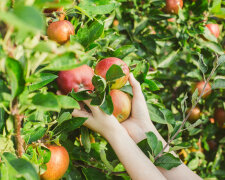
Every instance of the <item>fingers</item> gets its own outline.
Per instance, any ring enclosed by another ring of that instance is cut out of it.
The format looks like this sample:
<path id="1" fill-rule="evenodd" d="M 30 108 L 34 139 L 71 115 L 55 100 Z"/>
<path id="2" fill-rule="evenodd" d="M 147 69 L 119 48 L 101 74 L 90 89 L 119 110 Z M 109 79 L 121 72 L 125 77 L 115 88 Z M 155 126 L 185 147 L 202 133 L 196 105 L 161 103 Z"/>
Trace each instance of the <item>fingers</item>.
<path id="1" fill-rule="evenodd" d="M 88 117 L 88 118 L 92 116 L 91 114 L 84 110 L 73 109 L 75 110 L 72 112 L 72 116 L 77 117 Z"/>
<path id="2" fill-rule="evenodd" d="M 102 111 L 100 111 L 99 107 L 91 105 L 90 102 L 91 104 L 91 100 L 84 100 L 83 102 L 89 107 L 93 114 L 99 113 Z"/>
<path id="3" fill-rule="evenodd" d="M 133 90 L 133 94 L 134 96 L 138 96 L 141 95 L 142 96 L 143 95 L 141 89 L 140 83 L 135 79 L 133 73 L 130 73 L 129 80 L 129 81 L 131 85 Z"/>

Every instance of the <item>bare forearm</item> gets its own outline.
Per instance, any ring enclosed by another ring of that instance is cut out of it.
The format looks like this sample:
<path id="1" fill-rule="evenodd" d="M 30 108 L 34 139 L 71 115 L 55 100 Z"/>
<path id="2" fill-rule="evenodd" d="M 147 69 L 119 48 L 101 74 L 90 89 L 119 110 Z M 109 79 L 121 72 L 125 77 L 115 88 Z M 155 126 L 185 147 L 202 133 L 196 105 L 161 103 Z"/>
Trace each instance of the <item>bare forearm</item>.
<path id="1" fill-rule="evenodd" d="M 190 180 L 197 180 L 202 179 L 192 171 L 184 164 L 182 163 L 181 165 L 177 167 L 170 170 L 166 170 L 162 168 L 158 167 L 157 167 L 162 174 L 169 180 L 179 179 Z M 139 130 L 132 134 L 133 137 L 132 137 L 135 141 L 137 143 L 145 139 L 146 139 L 146 132 L 153 131 L 158 138 L 158 139 L 162 141 L 163 145 L 164 146 L 165 146 L 167 142 L 163 139 L 163 137 L 159 134 L 157 130 L 152 123 L 149 123 L 149 125 L 142 126 L 140 129 L 143 131 Z M 170 152 L 174 155 L 177 156 L 175 152 Z M 165 150 L 168 151 L 169 147 Z"/>
<path id="2" fill-rule="evenodd" d="M 124 128 L 122 128 L 118 131 L 112 134 L 108 134 L 105 136 L 106 138 L 109 142 L 117 155 L 119 159 L 124 166 L 130 176 L 133 180 L 155 180 L 166 179 L 154 165 L 144 154 L 130 137 Z"/>

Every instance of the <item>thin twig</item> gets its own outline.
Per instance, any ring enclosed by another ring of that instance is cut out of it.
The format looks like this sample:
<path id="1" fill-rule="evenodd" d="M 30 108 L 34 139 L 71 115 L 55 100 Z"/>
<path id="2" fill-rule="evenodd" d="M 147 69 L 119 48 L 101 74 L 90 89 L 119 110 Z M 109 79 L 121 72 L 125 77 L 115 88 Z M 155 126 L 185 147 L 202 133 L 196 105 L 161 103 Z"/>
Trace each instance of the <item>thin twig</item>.
<path id="1" fill-rule="evenodd" d="M 163 153 L 170 144 L 176 137 L 180 132 L 182 128 L 183 128 L 185 124 L 192 112 L 194 108 L 195 108 L 202 97 L 204 93 L 206 86 L 209 82 L 216 69 L 219 67 L 217 66 L 215 66 L 211 72 L 205 83 L 202 91 L 200 95 L 196 101 L 187 115 L 183 120 L 182 124 L 181 125 L 177 131 L 171 138 L 164 147 L 162 151 L 155 157 L 155 161 L 156 160 L 160 157 L 161 157 Z"/>

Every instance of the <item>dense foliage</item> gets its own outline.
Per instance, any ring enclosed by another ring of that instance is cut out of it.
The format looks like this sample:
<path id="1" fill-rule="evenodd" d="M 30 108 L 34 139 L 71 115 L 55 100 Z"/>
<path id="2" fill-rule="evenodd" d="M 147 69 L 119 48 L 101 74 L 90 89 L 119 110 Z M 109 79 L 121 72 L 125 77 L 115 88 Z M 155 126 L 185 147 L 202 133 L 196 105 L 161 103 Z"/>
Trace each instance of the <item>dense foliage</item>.
<path id="1" fill-rule="evenodd" d="M 0 0 L 0 179 L 6 180 L 17 179 L 37 180 L 46 169 L 46 163 L 50 160 L 51 154 L 46 145 L 52 144 L 61 145 L 67 149 L 70 158 L 69 167 L 63 178 L 68 179 L 130 179 L 124 168 L 105 139 L 98 134 L 82 126 L 86 118 L 72 117 L 71 113 L 73 109 L 80 107 L 78 101 L 92 97 L 92 104 L 101 105 L 102 111 L 112 115 L 113 108 L 112 101 L 109 95 L 109 85 L 117 79 L 124 75 L 120 67 L 115 65 L 108 70 L 106 80 L 96 75 L 91 79 L 96 91 L 91 95 L 85 91 L 76 93 L 73 91 L 67 95 L 60 94 L 57 79 L 59 71 L 70 70 L 85 64 L 94 68 L 99 60 L 109 57 L 116 57 L 121 59 L 129 66 L 130 70 L 141 84 L 147 103 L 151 119 L 159 131 L 170 144 L 170 151 L 175 150 L 185 164 L 203 178 L 220 179 L 225 179 L 225 119 L 224 115 L 225 103 L 225 57 L 224 53 L 225 45 L 225 2 L 221 0 L 184 0 L 182 8 L 172 11 L 168 10 L 167 1 L 157 0 L 82 0 L 78 1 L 68 0 L 55 1 L 51 0 Z M 139 146 L 156 165 L 169 169 L 179 165 L 180 161 L 169 153 L 162 153 L 163 146 L 153 133 L 149 132 L 146 140 L 140 142 Z M 131 86 L 127 84 L 120 89 L 132 96 Z M 67 28 L 63 34 L 54 23 L 65 24 Z M 213 36 L 208 24 L 217 24 L 218 28 Z M 204 80 L 209 82 L 210 86 L 205 88 L 208 93 L 203 95 Z M 62 8 L 57 11 L 48 8 Z M 180 130 L 183 123 L 185 128 Z"/>

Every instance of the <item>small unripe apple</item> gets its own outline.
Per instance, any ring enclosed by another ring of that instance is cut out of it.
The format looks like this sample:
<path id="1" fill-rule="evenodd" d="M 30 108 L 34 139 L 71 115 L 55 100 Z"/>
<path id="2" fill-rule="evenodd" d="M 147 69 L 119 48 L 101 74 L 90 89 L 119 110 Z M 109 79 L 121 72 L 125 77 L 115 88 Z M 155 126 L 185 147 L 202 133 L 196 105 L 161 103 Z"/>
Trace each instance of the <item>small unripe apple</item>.
<path id="1" fill-rule="evenodd" d="M 55 41 L 60 44 L 64 44 L 65 43 L 70 39 L 70 35 L 74 35 L 74 28 L 72 24 L 69 21 L 65 20 L 61 20 L 63 21 L 59 21 L 53 22 L 49 25 L 47 30 L 47 34 L 49 38 L 50 39 Z"/>
<path id="2" fill-rule="evenodd" d="M 215 120 L 220 128 L 225 128 L 225 110 L 223 108 L 219 108 L 215 110 L 214 115 Z"/>
<path id="3" fill-rule="evenodd" d="M 67 94 L 71 92 L 73 88 L 75 92 L 76 92 L 84 90 L 94 90 L 94 87 L 92 83 L 92 77 L 94 76 L 94 72 L 92 68 L 87 65 L 83 65 L 81 66 L 71 70 L 64 71 L 60 71 L 58 75 L 57 82 L 59 88 L 62 94 Z"/>
<path id="4" fill-rule="evenodd" d="M 127 94 L 126 93 L 115 89 L 110 91 L 110 95 L 112 99 L 113 105 L 114 106 L 113 115 L 117 118 L 119 122 L 123 122 L 124 121 L 130 116 L 131 108 L 131 97 Z"/>
<path id="5" fill-rule="evenodd" d="M 119 25 L 119 22 L 116 18 L 113 22 L 113 26 L 116 27 Z"/>
<path id="6" fill-rule="evenodd" d="M 68 168 L 69 164 L 69 155 L 67 151 L 63 146 L 62 146 L 51 145 L 47 146 L 51 153 L 51 156 L 50 161 L 46 164 L 47 166 L 47 170 L 41 175 L 41 179 L 46 180 L 58 180 L 64 175 Z"/>
<path id="7" fill-rule="evenodd" d="M 195 122 L 196 121 L 200 118 L 201 112 L 200 108 L 199 107 L 195 107 L 192 111 L 188 119 L 190 122 Z M 188 109 L 187 113 L 189 113 L 191 109 Z"/>
<path id="8" fill-rule="evenodd" d="M 202 93 L 204 86 L 205 82 L 203 81 L 199 81 L 201 82 L 197 82 L 192 90 L 194 92 L 197 87 L 198 91 L 198 95 L 200 96 L 201 92 Z M 207 83 L 206 87 L 204 91 L 204 93 L 202 97 L 203 98 L 204 98 L 208 97 L 211 93 L 211 87 L 210 83 Z"/>
<path id="9" fill-rule="evenodd" d="M 217 24 L 207 24 L 206 26 L 215 37 L 218 38 L 220 34 L 220 32 L 219 25 Z"/>
<path id="10" fill-rule="evenodd" d="M 118 58 L 114 57 L 111 57 L 104 59 L 97 63 L 97 64 L 95 68 L 95 73 L 100 76 L 106 79 L 106 74 L 110 67 L 114 64 L 119 65 L 122 69 L 125 76 L 122 77 L 118 79 L 112 84 L 111 89 L 119 89 L 125 85 L 128 80 L 129 76 L 129 68 L 125 62 Z"/>
<path id="11" fill-rule="evenodd" d="M 166 0 L 166 5 L 165 9 L 167 13 L 171 13 L 178 14 L 179 10 L 179 8 L 182 8 L 183 6 L 183 0 Z"/>

